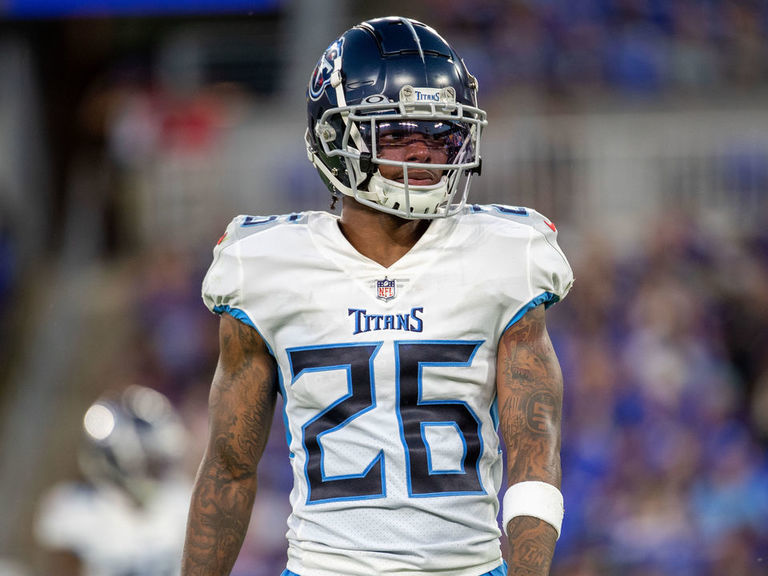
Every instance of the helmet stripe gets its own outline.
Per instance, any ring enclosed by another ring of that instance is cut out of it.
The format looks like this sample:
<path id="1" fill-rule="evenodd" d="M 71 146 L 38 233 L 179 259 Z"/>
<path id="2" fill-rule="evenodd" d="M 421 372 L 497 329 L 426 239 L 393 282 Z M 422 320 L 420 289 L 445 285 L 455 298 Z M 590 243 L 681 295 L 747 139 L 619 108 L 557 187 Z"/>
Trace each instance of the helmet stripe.
<path id="1" fill-rule="evenodd" d="M 409 19 L 400 17 L 400 19 L 409 29 L 418 48 L 419 54 L 422 61 L 425 65 L 425 58 L 424 53 L 421 45 L 420 40 L 413 25 Z"/>
<path id="2" fill-rule="evenodd" d="M 331 85 L 335 84 L 335 88 L 337 100 L 337 106 L 341 107 L 347 105 L 344 93 L 344 89 L 341 72 L 342 66 L 343 55 L 340 53 L 338 57 L 334 61 L 334 69 L 331 78 L 332 78 Z"/>

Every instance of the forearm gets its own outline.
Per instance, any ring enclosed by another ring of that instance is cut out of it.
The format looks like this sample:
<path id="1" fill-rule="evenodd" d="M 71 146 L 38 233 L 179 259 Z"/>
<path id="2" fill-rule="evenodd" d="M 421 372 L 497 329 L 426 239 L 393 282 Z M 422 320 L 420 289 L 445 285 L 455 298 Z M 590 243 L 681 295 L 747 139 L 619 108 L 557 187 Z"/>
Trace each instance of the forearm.
<path id="1" fill-rule="evenodd" d="M 182 576 L 224 576 L 230 573 L 238 555 L 247 531 L 256 490 L 256 480 L 255 475 L 236 477 L 226 471 L 226 467 L 214 459 L 206 459 L 200 468 L 191 500 L 182 565 Z"/>
<path id="2" fill-rule="evenodd" d="M 209 441 L 195 484 L 191 500 L 182 565 L 182 576 L 226 576 L 230 573 L 246 535 L 257 487 L 257 468 L 267 441 L 277 395 L 275 364 L 265 344 L 256 331 L 225 314 L 220 322 L 220 355 L 209 398 Z"/>
<path id="3" fill-rule="evenodd" d="M 545 576 L 549 575 L 556 542 L 556 533 L 553 527 L 541 520 L 528 516 L 522 516 L 511 519 L 507 527 L 509 548 L 507 558 L 509 576 Z"/>
<path id="4" fill-rule="evenodd" d="M 557 532 L 553 526 L 546 522 L 532 516 L 523 515 L 512 518 L 507 525 L 508 545 L 507 559 L 510 576 L 548 576 L 557 539 Z M 554 443 L 548 449 L 544 449 L 538 460 L 538 470 L 534 473 L 529 464 L 513 466 L 509 472 L 509 485 L 511 486 L 519 482 L 540 481 L 559 488 L 561 484 L 561 475 L 560 458 L 554 446 L 560 443 Z M 523 464 L 524 458 L 519 458 L 516 464 Z"/>
<path id="5" fill-rule="evenodd" d="M 562 403 L 562 373 L 544 324 L 544 310 L 540 308 L 529 312 L 503 336 L 499 353 L 497 376 L 497 387 L 500 415 L 500 429 L 507 448 L 507 481 L 509 486 L 527 482 L 545 483 L 559 489 L 561 485 L 560 430 Z M 510 576 L 548 576 L 558 533 L 553 525 L 534 516 L 552 506 L 546 502 L 536 504 L 530 493 L 517 491 L 511 498 L 507 518 L 512 517 L 506 528 L 509 544 L 507 558 Z M 558 515 L 552 522 L 557 525 L 562 516 Z M 551 519 L 551 514 L 540 517 Z"/>
<path id="6" fill-rule="evenodd" d="M 512 518 L 507 525 L 508 548 L 507 559 L 510 576 L 549 576 L 557 539 L 557 532 L 551 524 L 533 516 L 521 515 Z M 534 473 L 529 464 L 513 466 L 509 472 L 509 486 L 517 483 L 535 481 L 543 482 L 559 488 L 561 484 L 561 471 L 559 454 L 555 452 L 554 447 L 544 450 L 545 457 L 540 456 L 538 470 Z M 521 458 L 517 460 L 518 465 L 525 460 Z"/>

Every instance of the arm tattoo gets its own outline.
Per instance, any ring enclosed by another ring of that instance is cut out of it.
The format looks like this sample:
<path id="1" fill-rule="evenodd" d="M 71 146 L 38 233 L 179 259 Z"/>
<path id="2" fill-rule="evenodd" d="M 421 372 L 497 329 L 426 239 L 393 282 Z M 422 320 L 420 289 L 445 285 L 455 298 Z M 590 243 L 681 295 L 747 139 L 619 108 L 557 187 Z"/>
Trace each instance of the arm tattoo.
<path id="1" fill-rule="evenodd" d="M 545 326 L 543 307 L 539 307 L 526 314 L 504 334 L 500 343 L 497 364 L 497 389 L 500 412 L 500 430 L 507 447 L 507 472 L 509 484 L 530 480 L 544 481 L 559 487 L 561 482 L 560 451 L 560 429 L 562 406 L 562 374 Z M 543 576 L 548 575 L 556 539 L 555 529 L 534 517 L 518 517 L 509 522 L 509 574 L 523 576 Z"/>
<path id="2" fill-rule="evenodd" d="M 544 325 L 542 309 L 535 309 L 527 314 L 507 331 L 501 340 L 499 353 L 497 383 L 500 405 L 501 432 L 508 449 L 508 471 L 511 482 L 525 479 L 546 481 L 560 486 L 559 458 L 560 438 L 560 420 L 562 401 L 562 377 L 556 357 Z"/>
<path id="3" fill-rule="evenodd" d="M 209 443 L 197 476 L 190 506 L 182 572 L 183 576 L 224 575 L 229 574 L 238 554 L 247 530 L 257 486 L 256 471 L 268 437 L 276 399 L 276 374 L 274 362 L 261 338 L 255 330 L 226 315 L 221 319 L 220 336 L 220 358 L 214 377 L 209 400 Z"/>
<path id="4" fill-rule="evenodd" d="M 545 525 L 538 519 L 530 517 L 518 517 L 511 521 L 508 528 L 509 536 L 509 576 L 540 576 L 549 574 L 550 567 L 556 538 L 554 530 Z"/>

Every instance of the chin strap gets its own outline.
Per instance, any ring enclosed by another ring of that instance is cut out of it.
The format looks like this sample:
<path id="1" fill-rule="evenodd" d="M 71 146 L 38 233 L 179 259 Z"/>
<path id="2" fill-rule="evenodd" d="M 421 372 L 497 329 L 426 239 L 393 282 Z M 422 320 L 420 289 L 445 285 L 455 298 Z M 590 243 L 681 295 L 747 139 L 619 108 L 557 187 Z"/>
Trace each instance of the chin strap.
<path id="1" fill-rule="evenodd" d="M 372 155 L 368 152 L 362 152 L 360 156 L 360 162 L 359 160 L 360 169 L 366 176 L 364 180 L 356 187 L 359 189 L 368 189 L 372 178 L 375 173 L 377 173 L 377 168 L 375 164 L 372 160 Z"/>

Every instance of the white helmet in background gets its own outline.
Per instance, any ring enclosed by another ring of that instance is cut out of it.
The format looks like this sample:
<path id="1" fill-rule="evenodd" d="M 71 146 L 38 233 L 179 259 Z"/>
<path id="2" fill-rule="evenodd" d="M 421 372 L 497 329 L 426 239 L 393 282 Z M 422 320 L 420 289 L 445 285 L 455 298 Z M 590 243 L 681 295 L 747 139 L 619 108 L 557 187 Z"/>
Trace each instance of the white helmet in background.
<path id="1" fill-rule="evenodd" d="M 184 455 L 188 440 L 186 431 L 176 411 L 167 397 L 156 390 L 136 385 L 127 388 L 117 396 L 105 396 L 100 398 L 89 407 L 83 419 L 83 441 L 78 456 L 80 469 L 92 483 L 109 483 L 125 490 L 131 497 L 140 502 L 150 495 L 155 485 L 177 469 Z"/>

